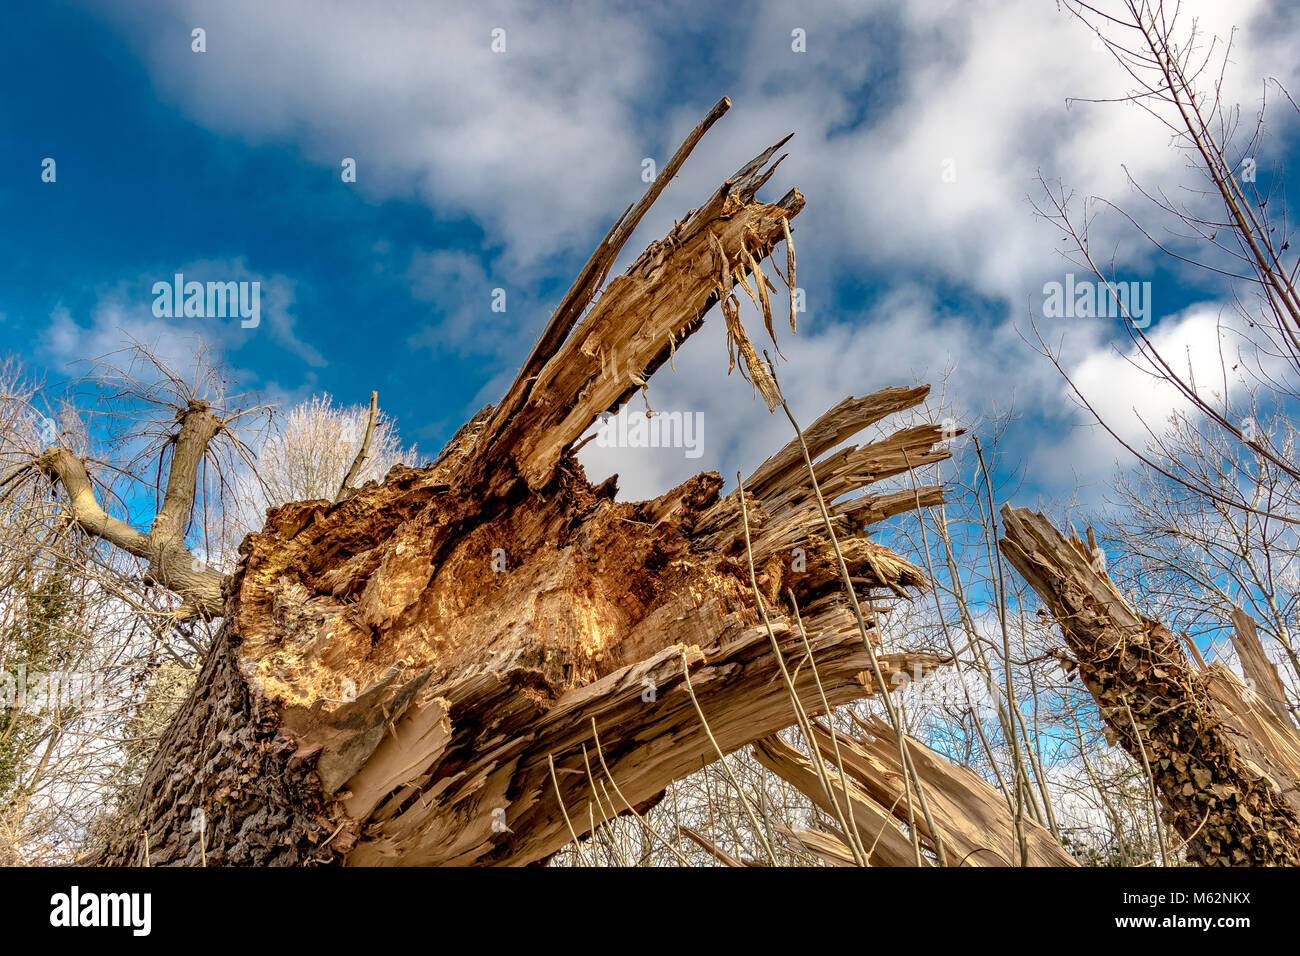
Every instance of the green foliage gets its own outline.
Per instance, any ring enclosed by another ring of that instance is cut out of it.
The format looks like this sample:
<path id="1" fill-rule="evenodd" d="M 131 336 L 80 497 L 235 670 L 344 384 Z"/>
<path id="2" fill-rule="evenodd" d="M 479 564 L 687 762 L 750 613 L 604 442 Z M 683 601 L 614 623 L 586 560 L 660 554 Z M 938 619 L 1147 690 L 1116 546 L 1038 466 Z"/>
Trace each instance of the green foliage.
<path id="1" fill-rule="evenodd" d="M 77 614 L 80 598 L 72 583 L 71 571 L 61 559 L 49 568 L 25 567 L 8 593 L 7 599 L 16 603 L 11 622 L 0 639 L 0 661 L 15 685 L 13 689 L 16 698 L 23 690 L 18 684 L 18 669 L 25 669 L 25 684 L 30 687 L 37 675 L 71 668 L 89 638 L 78 626 Z M 32 706 L 19 707 L 15 698 L 10 707 L 0 707 L 0 813 L 11 808 L 20 800 L 22 779 L 48 723 Z"/>

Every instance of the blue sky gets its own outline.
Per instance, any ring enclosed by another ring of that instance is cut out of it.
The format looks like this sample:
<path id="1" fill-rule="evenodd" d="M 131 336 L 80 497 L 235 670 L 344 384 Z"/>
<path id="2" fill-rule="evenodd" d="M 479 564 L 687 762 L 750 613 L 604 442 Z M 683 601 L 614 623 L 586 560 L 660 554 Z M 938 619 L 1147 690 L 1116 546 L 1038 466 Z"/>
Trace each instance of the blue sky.
<path id="1" fill-rule="evenodd" d="M 0 346 L 56 379 L 136 336 L 178 356 L 196 331 L 220 347 L 241 385 L 286 403 L 326 390 L 344 403 L 363 402 L 373 387 L 405 436 L 431 455 L 471 412 L 499 395 L 581 263 L 617 215 L 643 192 L 642 159 L 664 161 L 690 127 L 725 93 L 734 103 L 628 245 L 632 258 L 743 162 L 791 130 L 796 134 L 766 199 L 798 184 L 809 204 L 794 226 L 808 308 L 780 375 L 795 412 L 806 423 L 843 396 L 952 373 L 947 387 L 962 417 L 1014 404 L 1020 417 L 1007 451 L 1036 459 L 1029 492 L 1099 488 L 1118 453 L 1077 411 L 1056 373 L 1024 343 L 1025 315 L 1046 282 L 1075 270 L 1056 255 L 1060 236 L 1031 212 L 1038 172 L 1086 192 L 1132 201 L 1121 163 L 1145 183 L 1177 184 L 1187 173 L 1158 127 L 1124 106 L 1065 105 L 1065 96 L 1113 96 L 1124 80 L 1077 23 L 1045 3 L 870 3 L 756 4 L 740 17 L 732 4 L 482 4 L 467 12 L 445 4 L 174 2 L 29 4 L 9 11 L 1 46 L 1 215 Z M 593 478 L 619 470 L 627 496 L 651 495 L 701 469 L 750 469 L 789 437 L 735 374 L 729 380 L 716 316 L 650 388 L 653 407 L 707 413 L 704 458 L 622 449 L 584 452 Z M 1098 227 L 1126 278 L 1153 282 L 1155 328 L 1171 348 L 1207 349 L 1226 290 L 1164 266 L 1115 223 Z M 1252 3 L 1202 6 L 1209 31 L 1240 26 L 1228 91 L 1253 110 L 1264 76 L 1294 79 L 1297 21 Z M 1044 328 L 1068 346 L 1072 367 L 1117 417 L 1134 406 L 1155 419 L 1170 407 L 1112 351 L 1121 334 L 1113 320 L 1078 320 Z M 157 319 L 150 310 L 152 285 L 180 271 L 196 280 L 261 280 L 263 321 L 255 330 L 221 319 Z M 1278 126 L 1260 163 L 1262 181 L 1293 151 L 1295 128 Z M 492 288 L 507 290 L 507 313 L 490 311 Z M 357 183 L 341 181 L 342 158 L 357 159 Z M 490 51 L 492 29 L 506 29 L 506 53 Z M 56 159 L 57 182 L 40 181 L 43 158 Z M 192 28 L 206 30 L 206 53 L 191 51 Z M 793 29 L 806 31 L 807 53 L 790 49 Z"/>
<path id="2" fill-rule="evenodd" d="M 149 73 L 121 36 L 75 5 L 30 6 L 17 16 L 28 26 L 8 33 L 3 41 L 9 88 L 27 95 L 4 97 L 5 165 L 3 256 L 9 267 L 4 297 L 3 346 L 48 367 L 54 377 L 67 370 L 62 360 L 93 357 L 94 352 L 50 348 L 51 316 L 64 309 L 78 326 L 87 326 L 100 302 L 120 297 L 127 304 L 119 324 L 127 332 L 148 329 L 132 319 L 151 320 L 152 282 L 201 260 L 237 263 L 250 275 L 279 276 L 294 296 L 265 327 L 244 334 L 205 326 L 219 320 L 178 320 L 178 334 L 234 335 L 231 354 L 249 388 L 328 390 L 343 401 L 363 401 L 372 387 L 382 390 L 387 408 L 422 437 L 435 438 L 451 421 L 415 411 L 443 405 L 440 397 L 480 387 L 482 369 L 433 351 L 414 362 L 406 339 L 414 328 L 439 320 L 434 305 L 418 297 L 403 272 L 413 249 L 480 247 L 484 231 L 467 217 L 442 217 L 424 204 L 394 199 L 375 201 L 342 184 L 337 170 L 305 159 L 293 143 L 251 145 L 237 137 L 214 134 L 155 97 Z M 34 153 L 56 158 L 57 182 L 49 185 L 29 174 Z M 191 279 L 224 278 L 238 269 L 191 270 Z M 87 335 L 85 345 L 112 343 Z"/>

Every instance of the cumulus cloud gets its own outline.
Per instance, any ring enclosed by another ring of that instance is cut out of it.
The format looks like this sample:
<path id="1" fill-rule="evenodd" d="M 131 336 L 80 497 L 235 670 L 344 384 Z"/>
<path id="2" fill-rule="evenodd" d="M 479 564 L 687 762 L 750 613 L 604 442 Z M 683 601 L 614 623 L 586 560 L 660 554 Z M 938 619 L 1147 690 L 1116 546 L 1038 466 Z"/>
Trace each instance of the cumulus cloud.
<path id="1" fill-rule="evenodd" d="M 1063 363 L 1071 380 L 1105 426 L 1131 447 L 1142 449 L 1169 424 L 1172 415 L 1192 413 L 1192 403 L 1169 382 L 1153 372 L 1152 365 L 1134 342 L 1099 346 Z M 1196 304 L 1168 317 L 1149 336 L 1152 346 L 1203 400 L 1216 407 L 1242 401 L 1252 376 L 1238 352 L 1247 341 L 1239 313 L 1212 302 Z M 1101 426 L 1048 432 L 1041 461 L 1044 480 L 1064 483 L 1071 475 L 1086 479 L 1098 476 L 1114 465 L 1120 449 Z M 1065 383 L 1059 383 L 1063 403 L 1074 398 Z"/>
<path id="2" fill-rule="evenodd" d="M 302 0 L 221 3 L 169 0 L 121 7 L 115 14 L 139 42 L 161 94 L 180 103 L 196 120 L 217 131 L 256 143 L 291 142 L 335 177 L 345 157 L 356 160 L 356 188 L 371 198 L 418 198 L 451 215 L 471 214 L 525 263 L 578 235 L 638 180 L 643 151 L 627 101 L 640 88 L 659 81 L 639 27 L 590 2 L 557 8 L 522 2 L 458 5 L 401 2 L 378 5 Z M 206 30 L 206 54 L 192 53 L 189 34 L 196 25 Z M 504 29 L 505 53 L 494 53 L 490 46 L 494 29 Z"/>
<path id="3" fill-rule="evenodd" d="M 77 316 L 63 303 L 56 304 L 37 353 L 54 367 L 75 375 L 86 370 L 82 363 L 109 355 L 137 343 L 148 347 L 163 364 L 178 370 L 192 367 L 195 348 L 199 341 L 216 350 L 223 361 L 231 363 L 237 380 L 246 387 L 258 383 L 280 394 L 299 393 L 301 382 L 286 388 L 263 380 L 250 366 L 241 368 L 241 354 L 261 341 L 275 342 L 277 352 L 295 357 L 309 370 L 325 365 L 324 355 L 299 332 L 296 301 L 297 281 L 281 274 L 264 275 L 250 270 L 242 259 L 230 260 L 196 260 L 169 270 L 153 270 L 134 279 L 100 290 L 88 315 Z M 184 281 L 258 282 L 259 320 L 256 326 L 244 327 L 242 318 L 156 316 L 154 286 L 158 282 L 173 283 L 176 272 L 184 276 Z"/>

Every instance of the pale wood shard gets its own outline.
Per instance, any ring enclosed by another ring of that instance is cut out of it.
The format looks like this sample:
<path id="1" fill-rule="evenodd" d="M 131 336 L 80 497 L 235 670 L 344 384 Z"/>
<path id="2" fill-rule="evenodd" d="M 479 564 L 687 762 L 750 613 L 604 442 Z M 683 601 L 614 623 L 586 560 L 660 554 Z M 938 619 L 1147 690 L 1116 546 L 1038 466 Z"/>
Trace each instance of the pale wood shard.
<path id="1" fill-rule="evenodd" d="M 923 508 L 936 507 L 943 504 L 945 500 L 942 486 L 923 485 L 898 492 L 879 495 L 866 495 L 836 503 L 831 509 L 832 514 L 846 516 L 852 526 L 864 526 L 880 522 L 899 514 L 916 509 L 918 505 Z"/>
<path id="2" fill-rule="evenodd" d="M 1273 709 L 1262 702 L 1255 690 L 1247 687 L 1239 676 L 1219 662 L 1206 667 L 1203 675 L 1209 695 L 1222 710 L 1231 714 L 1238 726 L 1247 732 L 1236 741 L 1246 767 L 1262 773 L 1264 778 L 1275 783 L 1294 806 L 1300 799 L 1296 782 L 1300 780 L 1300 738 L 1291 719 L 1284 722 Z"/>
<path id="3" fill-rule="evenodd" d="M 1183 634 L 1182 637 L 1185 648 L 1198 669 L 1204 670 L 1208 665 L 1196 644 L 1194 639 L 1187 634 Z"/>
<path id="4" fill-rule="evenodd" d="M 1200 670 L 1186 657 L 1177 638 L 1165 626 L 1135 611 L 1104 572 L 1094 568 L 1090 547 L 1077 536 L 1065 537 L 1044 515 L 1007 506 L 1001 511 L 1005 530 L 998 546 L 1057 619 L 1068 649 L 1068 666 L 1075 668 L 1095 700 L 1112 736 L 1136 759 L 1147 758 L 1170 824 L 1184 837 L 1189 858 L 1207 865 L 1300 865 L 1300 760 L 1293 729 L 1257 697 L 1248 702 L 1240 679 L 1219 664 Z"/>
<path id="5" fill-rule="evenodd" d="M 887 388 L 861 398 L 848 397 L 822 415 L 802 432 L 811 457 L 815 459 L 870 426 L 891 415 L 919 405 L 930 394 L 928 385 L 909 388 Z M 750 475 L 744 484 L 756 495 L 771 495 L 785 490 L 803 463 L 803 450 L 798 440 L 793 438 L 782 449 L 767 459 Z"/>
<path id="6" fill-rule="evenodd" d="M 387 801 L 368 813 L 370 824 L 347 860 L 352 865 L 460 865 L 471 863 L 521 864 L 545 858 L 570 841 L 549 773 L 549 757 L 554 761 L 566 810 L 573 821 L 586 820 L 588 806 L 603 798 L 587 772 L 583 749 L 595 754 L 590 722 L 596 719 L 602 753 L 620 792 L 635 806 L 655 798 L 668 781 L 690 773 L 714 752 L 685 689 L 681 653 L 688 649 L 692 663 L 691 681 L 715 740 L 727 752 L 745 745 L 755 733 L 772 732 L 793 720 L 788 697 L 770 692 L 778 674 L 765 629 L 754 627 L 697 650 L 672 645 L 647 660 L 562 696 L 548 708 L 513 710 L 501 706 L 527 675 L 502 677 L 502 684 L 450 708 L 451 740 L 433 739 L 424 764 Z M 852 632 L 814 640 L 819 670 L 833 706 L 873 692 L 860 639 Z M 926 655 L 882 655 L 882 667 L 888 675 L 935 668 L 940 660 Z M 431 723 L 422 710 L 430 705 L 442 717 L 445 697 L 431 697 L 430 704 L 415 707 L 393 725 L 397 740 L 411 740 L 406 726 Z M 445 756 L 474 740 L 490 711 L 499 719 L 489 739 L 478 739 L 467 767 Z M 795 686 L 809 710 L 822 711 L 811 671 L 805 667 Z M 792 668 L 801 655 L 802 641 L 785 626 L 777 636 Z M 493 830 L 492 811 L 501 808 L 510 837 Z M 460 681 L 429 692 L 464 697 Z M 391 749 L 406 765 L 413 765 L 411 745 Z M 608 813 L 623 813 L 626 806 L 605 807 Z M 655 700 L 643 699 L 653 687 Z M 354 794 L 360 781 L 347 784 Z"/>
<path id="7" fill-rule="evenodd" d="M 929 800 L 931 812 L 943 840 L 951 865 L 982 866 L 1009 866 L 1020 859 L 1014 833 L 1013 813 L 1006 799 L 970 769 L 952 763 L 909 736 L 907 746 Z M 852 736 L 840 733 L 833 744 L 829 728 L 814 721 L 815 740 L 823 759 L 834 760 L 838 751 L 841 768 L 879 805 L 892 808 L 900 821 L 905 819 L 904 775 L 900 762 L 897 736 L 886 722 L 874 718 L 861 722 L 863 733 Z M 1073 866 L 1078 865 L 1048 830 L 1031 820 L 1024 821 L 1029 866 Z M 932 846 L 934 842 L 924 818 L 917 818 L 918 831 Z"/>
<path id="8" fill-rule="evenodd" d="M 880 806 L 853 783 L 848 784 L 847 813 L 855 819 L 870 866 L 913 866 L 915 861 L 911 840 L 902 830 L 889 810 Z M 834 814 L 834 806 L 823 788 L 810 758 L 774 735 L 754 743 L 753 754 L 757 761 L 800 791 L 826 813 Z M 843 811 L 845 781 L 841 773 L 827 767 L 830 788 Z"/>
<path id="9" fill-rule="evenodd" d="M 753 194 L 765 177 L 737 174 L 711 220 L 702 218 L 703 208 L 663 240 L 651 246 L 623 275 L 612 279 L 569 337 L 533 376 L 517 409 L 493 441 L 512 456 L 533 490 L 545 485 L 563 454 L 603 412 L 616 411 L 668 358 L 672 351 L 700 327 L 704 314 L 722 297 L 719 277 L 727 259 L 748 251 L 760 259 L 768 255 L 781 234 L 781 222 L 802 210 L 804 199 L 796 189 L 775 205 L 757 202 Z M 760 361 L 749 368 L 770 375 Z M 732 270 L 749 268 L 732 262 Z M 716 254 L 713 243 L 724 251 Z"/>
<path id="10" fill-rule="evenodd" d="M 792 828 L 776 822 L 774 829 L 783 835 L 791 844 L 802 848 L 829 865 L 839 867 L 854 867 L 858 865 L 843 835 L 818 829 Z"/>
<path id="11" fill-rule="evenodd" d="M 915 866 L 915 858 L 907 828 L 905 781 L 896 734 L 886 722 L 874 718 L 860 723 L 865 731 L 857 737 L 838 732 L 833 742 L 830 729 L 818 721 L 812 723 L 818 755 L 827 764 L 831 791 L 841 804 L 847 786 L 848 804 L 871 866 Z M 956 766 L 909 737 L 908 746 L 952 866 L 1009 866 L 1020 857 L 1015 842 L 1013 814 L 1005 798 L 967 768 Z M 808 757 L 777 738 L 767 738 L 754 745 L 755 758 L 796 788 L 827 813 L 834 813 Z M 1025 821 L 1026 838 L 1031 866 L 1077 866 L 1051 833 L 1033 821 Z M 853 865 L 853 858 L 843 835 L 801 829 L 787 835 L 831 865 Z M 932 856 L 935 842 L 924 819 L 917 816 L 916 826 L 924 848 Z"/>
<path id="12" fill-rule="evenodd" d="M 1232 616 L 1234 627 L 1232 639 L 1243 669 L 1244 676 L 1251 682 L 1252 689 L 1273 712 L 1284 727 L 1296 727 L 1288 702 L 1286 690 L 1281 680 L 1276 666 L 1268 657 L 1260 641 L 1255 621 L 1241 608 L 1234 608 Z"/>
<path id="13" fill-rule="evenodd" d="M 694 148 L 716 121 L 730 109 L 731 101 L 723 96 L 691 133 L 667 163 L 640 201 L 626 211 L 612 227 L 584 266 L 554 313 L 513 383 L 485 426 L 488 439 L 494 438 L 518 409 L 542 365 L 556 353 L 602 285 L 620 252 L 645 214 L 678 172 Z"/>

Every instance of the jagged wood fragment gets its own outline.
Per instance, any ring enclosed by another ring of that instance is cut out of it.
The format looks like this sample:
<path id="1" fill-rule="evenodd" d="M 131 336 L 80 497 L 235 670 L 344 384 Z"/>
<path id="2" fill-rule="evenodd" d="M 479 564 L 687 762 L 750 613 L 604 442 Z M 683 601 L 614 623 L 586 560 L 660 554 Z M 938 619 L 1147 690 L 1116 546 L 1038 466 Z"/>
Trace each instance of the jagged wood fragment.
<path id="1" fill-rule="evenodd" d="M 911 842 L 888 809 L 881 806 L 850 781 L 847 785 L 848 800 L 846 812 L 854 817 L 870 866 L 914 866 L 915 859 Z M 808 757 L 775 735 L 754 743 L 753 753 L 756 760 L 809 798 L 824 812 L 832 814 L 833 808 Z M 830 778 L 830 787 L 837 800 L 843 801 L 846 784 L 840 771 L 827 767 L 827 774 Z"/>
<path id="2" fill-rule="evenodd" d="M 1019 859 L 1014 833 L 1014 820 L 1005 798 L 969 769 L 954 764 L 909 736 L 909 750 L 926 791 L 952 865 L 983 866 L 1008 866 Z M 824 760 L 834 760 L 838 752 L 841 767 L 881 807 L 895 807 L 900 820 L 905 818 L 904 780 L 895 733 L 886 722 L 873 718 L 863 722 L 863 733 L 853 736 L 838 734 L 838 750 L 832 743 L 829 730 L 819 722 L 813 723 L 817 746 Z M 1025 821 L 1030 866 L 1077 866 L 1048 830 L 1033 821 Z M 926 840 L 931 840 L 924 818 L 916 822 Z"/>
<path id="3" fill-rule="evenodd" d="M 645 214 L 680 169 L 694 148 L 716 121 L 730 109 L 731 101 L 726 97 L 722 97 L 675 152 L 640 201 L 626 211 L 613 226 L 586 263 L 556 310 L 515 380 L 485 426 L 487 440 L 494 439 L 522 402 L 530 387 L 532 378 L 557 351 L 599 289 L 618 255 Z"/>
<path id="4" fill-rule="evenodd" d="M 1276 665 L 1269 659 L 1260 641 L 1255 621 L 1242 608 L 1234 608 L 1232 615 L 1234 627 L 1232 641 L 1242 666 L 1244 675 L 1251 683 L 1253 690 L 1274 713 L 1283 726 L 1295 728 L 1295 723 L 1288 705 L 1287 693 L 1278 673 Z"/>

